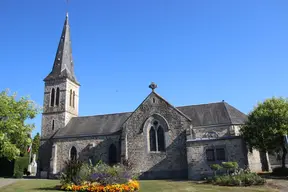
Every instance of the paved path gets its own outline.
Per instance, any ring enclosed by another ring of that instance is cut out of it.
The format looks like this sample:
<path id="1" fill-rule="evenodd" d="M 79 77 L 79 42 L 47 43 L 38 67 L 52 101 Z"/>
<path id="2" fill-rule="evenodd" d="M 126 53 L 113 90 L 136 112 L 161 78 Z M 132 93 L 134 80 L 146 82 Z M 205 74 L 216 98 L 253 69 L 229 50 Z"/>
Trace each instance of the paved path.
<path id="1" fill-rule="evenodd" d="M 17 181 L 19 179 L 10 179 L 0 178 L 0 188 L 11 184 Z"/>
<path id="2" fill-rule="evenodd" d="M 268 184 L 271 184 L 273 186 L 277 186 L 277 188 L 278 188 L 280 192 L 288 192 L 288 180 L 272 179 L 267 179 Z"/>

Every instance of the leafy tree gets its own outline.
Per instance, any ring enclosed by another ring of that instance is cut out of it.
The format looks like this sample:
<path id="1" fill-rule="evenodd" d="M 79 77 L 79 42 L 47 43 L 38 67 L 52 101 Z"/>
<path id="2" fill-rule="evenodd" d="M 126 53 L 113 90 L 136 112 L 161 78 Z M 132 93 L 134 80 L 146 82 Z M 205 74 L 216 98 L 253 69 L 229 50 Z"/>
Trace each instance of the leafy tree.
<path id="1" fill-rule="evenodd" d="M 30 100 L 26 97 L 22 97 L 16 101 L 16 94 L 9 95 L 8 90 L 0 92 L 0 157 L 4 157 L 10 160 L 14 159 L 22 153 L 26 151 L 28 146 L 31 144 L 31 140 L 29 136 L 31 132 L 34 127 L 34 124 L 31 124 L 24 122 L 29 119 L 33 119 L 38 113 L 40 108 L 36 107 L 34 102 Z"/>
<path id="2" fill-rule="evenodd" d="M 38 152 L 40 145 L 40 134 L 38 133 L 34 136 L 32 144 L 32 153 L 34 154 L 38 154 Z"/>
<path id="3" fill-rule="evenodd" d="M 262 152 L 273 152 L 277 151 L 282 150 L 282 167 L 285 167 L 285 160 L 287 152 L 286 143 L 285 145 L 284 135 L 287 135 L 288 131 L 288 100 L 285 98 L 280 97 L 280 98 L 273 97 L 264 101 L 263 103 L 259 103 L 254 109 L 248 116 L 248 120 L 245 125 L 241 127 L 240 131 L 242 135 L 246 141 L 250 149 L 254 148 Z"/>

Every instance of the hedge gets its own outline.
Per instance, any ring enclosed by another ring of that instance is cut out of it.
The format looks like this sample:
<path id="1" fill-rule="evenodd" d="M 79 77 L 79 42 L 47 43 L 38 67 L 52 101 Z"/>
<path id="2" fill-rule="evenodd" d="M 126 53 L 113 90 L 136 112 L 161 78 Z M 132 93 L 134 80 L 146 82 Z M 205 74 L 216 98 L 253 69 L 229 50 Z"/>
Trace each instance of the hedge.
<path id="1" fill-rule="evenodd" d="M 17 178 L 22 178 L 25 171 L 26 170 L 27 170 L 29 162 L 29 157 L 23 156 L 25 157 L 17 157 L 19 158 L 15 159 L 14 170 L 14 174 L 13 176 Z"/>

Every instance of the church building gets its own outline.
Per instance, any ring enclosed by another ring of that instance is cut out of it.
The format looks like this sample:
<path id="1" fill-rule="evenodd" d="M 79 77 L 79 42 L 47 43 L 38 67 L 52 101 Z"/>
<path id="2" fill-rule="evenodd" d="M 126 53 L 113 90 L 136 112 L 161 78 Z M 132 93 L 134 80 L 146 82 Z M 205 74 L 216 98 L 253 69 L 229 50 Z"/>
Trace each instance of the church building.
<path id="1" fill-rule="evenodd" d="M 131 112 L 100 115 L 78 116 L 80 92 L 80 85 L 75 75 L 70 36 L 70 28 L 67 14 L 51 73 L 44 79 L 45 85 L 41 133 L 41 144 L 39 152 L 38 171 L 39 177 L 52 178 L 58 175 L 65 167 L 65 160 L 76 159 L 96 163 L 100 160 L 108 164 L 129 162 L 134 172 L 139 174 L 142 179 L 198 179 L 213 172 L 208 165 L 228 161 L 237 161 L 240 167 L 248 167 L 254 171 L 261 171 L 260 153 L 256 151 L 249 152 L 243 140 L 239 135 L 239 128 L 247 119 L 246 115 L 234 107 L 223 101 L 213 103 L 175 107 L 156 92 L 157 85 L 153 82 L 149 86 L 151 92 L 135 109 Z"/>

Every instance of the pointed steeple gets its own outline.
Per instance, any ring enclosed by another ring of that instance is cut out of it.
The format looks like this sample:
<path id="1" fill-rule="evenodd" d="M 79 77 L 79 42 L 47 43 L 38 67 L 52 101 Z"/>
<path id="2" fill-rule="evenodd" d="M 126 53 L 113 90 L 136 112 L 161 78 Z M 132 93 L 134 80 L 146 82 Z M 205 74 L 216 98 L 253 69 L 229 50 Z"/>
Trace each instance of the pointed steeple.
<path id="1" fill-rule="evenodd" d="M 72 55 L 72 51 L 70 35 L 70 28 L 69 24 L 68 13 L 67 12 L 65 21 L 57 51 L 52 70 L 50 73 L 44 80 L 45 81 L 60 79 L 67 78 L 77 84 L 79 84 L 75 76 L 74 71 L 74 67 Z"/>

